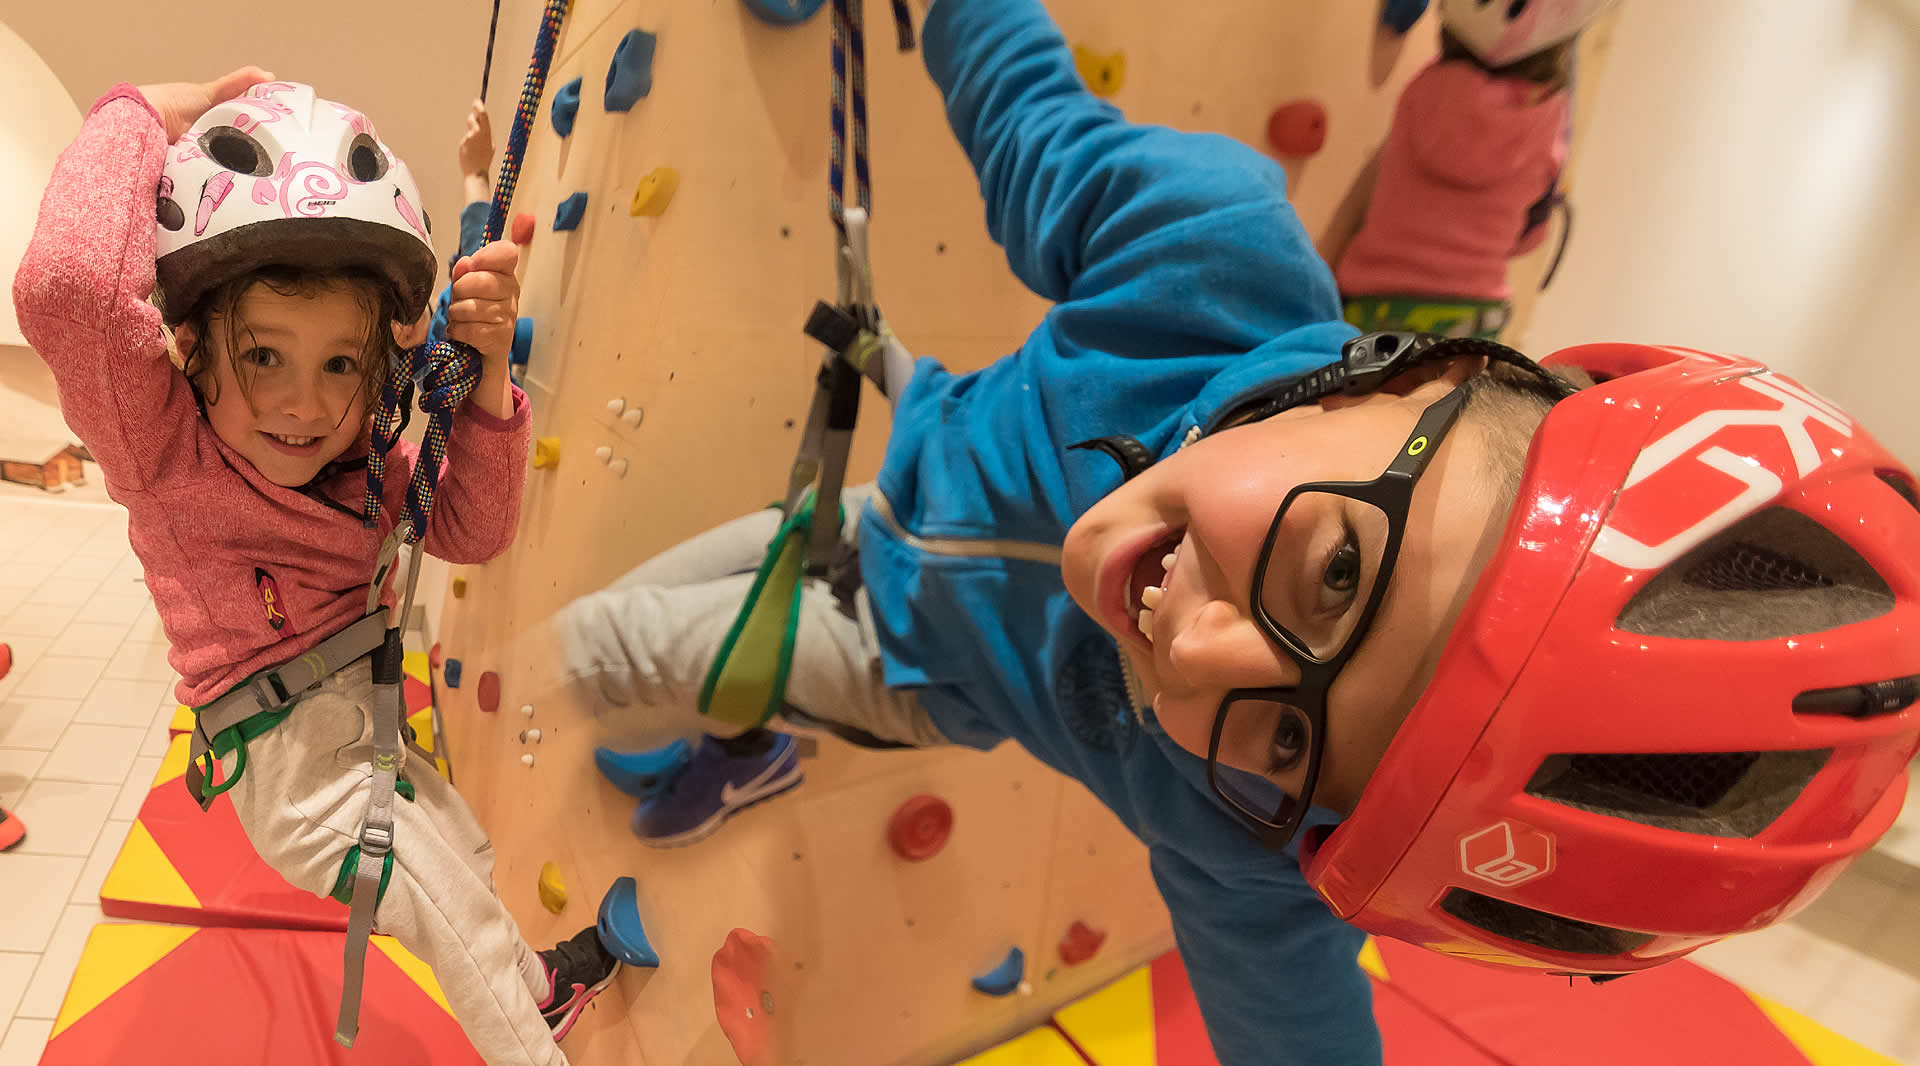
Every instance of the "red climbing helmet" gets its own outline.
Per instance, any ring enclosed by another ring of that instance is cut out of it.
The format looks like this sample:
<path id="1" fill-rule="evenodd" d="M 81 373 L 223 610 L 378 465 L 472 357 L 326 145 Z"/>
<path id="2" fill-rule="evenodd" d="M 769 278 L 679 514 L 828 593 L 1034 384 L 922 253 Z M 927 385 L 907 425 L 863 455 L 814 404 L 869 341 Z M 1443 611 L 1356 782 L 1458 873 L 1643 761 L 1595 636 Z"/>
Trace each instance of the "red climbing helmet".
<path id="1" fill-rule="evenodd" d="M 1831 402 L 1752 361 L 1677 348 L 1603 343 L 1566 350 L 1545 363 L 1587 369 L 1599 383 L 1558 403 L 1537 430 L 1505 537 L 1455 625 L 1432 682 L 1395 736 L 1350 819 L 1303 841 L 1305 876 L 1340 917 L 1365 930 L 1470 959 L 1567 974 L 1616 975 L 1647 969 L 1723 937 L 1777 923 L 1809 902 L 1894 823 L 1920 738 L 1920 497 L 1912 474 Z"/>

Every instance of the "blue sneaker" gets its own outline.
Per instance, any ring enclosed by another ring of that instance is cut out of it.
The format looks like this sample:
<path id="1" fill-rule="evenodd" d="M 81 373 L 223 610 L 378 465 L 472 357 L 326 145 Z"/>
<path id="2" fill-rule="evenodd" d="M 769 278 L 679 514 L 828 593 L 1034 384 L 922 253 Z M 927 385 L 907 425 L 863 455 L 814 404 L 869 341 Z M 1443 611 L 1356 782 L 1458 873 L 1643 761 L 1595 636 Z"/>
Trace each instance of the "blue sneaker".
<path id="1" fill-rule="evenodd" d="M 722 741 L 710 736 L 703 738 L 686 765 L 664 788 L 638 804 L 631 823 L 632 832 L 644 843 L 658 848 L 689 845 L 714 833 L 729 815 L 795 787 L 803 777 L 796 740 L 788 735 L 767 731 L 757 731 L 744 737 Z M 754 751 L 750 754 L 731 754 L 730 747 L 735 751 Z"/>

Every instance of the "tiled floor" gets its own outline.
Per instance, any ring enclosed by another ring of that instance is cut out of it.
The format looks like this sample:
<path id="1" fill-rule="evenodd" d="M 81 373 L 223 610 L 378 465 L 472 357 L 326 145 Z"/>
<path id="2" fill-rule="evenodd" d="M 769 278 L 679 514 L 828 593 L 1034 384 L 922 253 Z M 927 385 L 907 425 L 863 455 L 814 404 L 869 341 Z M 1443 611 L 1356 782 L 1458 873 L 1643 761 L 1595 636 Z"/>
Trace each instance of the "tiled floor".
<path id="1" fill-rule="evenodd" d="M 98 888 L 127 834 L 166 748 L 166 724 L 174 705 L 163 637 L 126 539 L 124 512 L 115 506 L 7 499 L 0 519 L 0 639 L 13 645 L 17 666 L 0 684 L 0 804 L 18 812 L 30 832 L 22 846 L 0 856 L 0 1066 L 35 1066 L 89 929 L 105 919 L 98 910 Z M 1745 985 L 1911 1066 L 1920 1066 L 1920 853 L 1920 807 L 1915 801 L 1883 851 L 1867 856 L 1797 921 L 1703 950 L 1695 958 Z"/>

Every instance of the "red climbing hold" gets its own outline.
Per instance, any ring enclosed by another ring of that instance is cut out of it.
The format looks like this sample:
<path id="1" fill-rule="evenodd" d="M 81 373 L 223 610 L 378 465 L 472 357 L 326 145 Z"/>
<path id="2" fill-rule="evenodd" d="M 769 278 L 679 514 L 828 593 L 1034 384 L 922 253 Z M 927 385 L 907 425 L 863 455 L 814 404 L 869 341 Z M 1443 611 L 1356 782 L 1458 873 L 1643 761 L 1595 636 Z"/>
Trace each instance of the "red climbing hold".
<path id="1" fill-rule="evenodd" d="M 743 1066 L 771 1066 L 786 1061 L 778 1044 L 774 1015 L 778 1008 L 772 995 L 771 979 L 774 971 L 775 941 L 742 928 L 734 928 L 712 960 L 711 977 L 716 1015 L 722 1031 Z"/>
<path id="2" fill-rule="evenodd" d="M 535 227 L 535 220 L 532 214 L 523 212 L 515 215 L 513 219 L 510 232 L 512 241 L 518 245 L 524 246 L 532 243 Z"/>
<path id="3" fill-rule="evenodd" d="M 923 861 L 931 858 L 942 850 L 950 834 L 954 818 L 952 808 L 937 796 L 922 794 L 913 797 L 901 804 L 889 822 L 889 840 L 896 854 L 908 861 Z"/>
<path id="4" fill-rule="evenodd" d="M 430 669 L 439 669 L 442 663 L 441 645 L 437 642 L 431 646 L 429 653 L 429 665 Z"/>
<path id="5" fill-rule="evenodd" d="M 500 682 L 498 674 L 492 671 L 486 671 L 479 678 L 477 696 L 481 710 L 488 712 L 497 711 L 500 697 Z"/>
<path id="6" fill-rule="evenodd" d="M 1093 957 L 1104 943 L 1107 934 L 1102 931 L 1095 931 L 1083 922 L 1075 920 L 1059 943 L 1058 950 L 1063 963 L 1070 966 L 1077 965 Z"/>
<path id="7" fill-rule="evenodd" d="M 1273 112 L 1268 122 L 1268 138 L 1275 152 L 1284 156 L 1301 157 L 1310 156 L 1318 152 L 1324 144 L 1327 130 L 1328 118 L 1325 107 L 1316 99 L 1304 98 L 1284 105 Z"/>

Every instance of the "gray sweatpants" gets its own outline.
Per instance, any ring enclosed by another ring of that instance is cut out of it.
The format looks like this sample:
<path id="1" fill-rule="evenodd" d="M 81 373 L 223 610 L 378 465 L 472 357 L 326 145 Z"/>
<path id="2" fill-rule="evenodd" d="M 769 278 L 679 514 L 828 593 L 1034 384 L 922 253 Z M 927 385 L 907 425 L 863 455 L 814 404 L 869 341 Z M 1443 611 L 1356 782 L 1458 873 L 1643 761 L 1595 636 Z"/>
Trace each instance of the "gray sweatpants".
<path id="1" fill-rule="evenodd" d="M 403 747 L 400 777 L 415 786 L 415 800 L 394 799 L 394 872 L 376 911 L 376 932 L 389 935 L 432 968 L 453 1014 L 488 1066 L 566 1066 L 537 1003 L 550 992 L 544 964 L 522 938 L 515 921 L 493 891 L 494 849 L 469 807 L 426 759 Z M 247 743 L 248 768 L 228 794 L 245 833 L 263 859 L 294 886 L 319 896 L 331 895 L 348 850 L 358 842 L 372 770 L 372 663 L 363 657 L 313 688 L 280 725 Z M 230 753 L 222 765 L 230 775 L 236 762 Z M 377 963 L 378 951 L 369 950 L 369 966 Z"/>
<path id="2" fill-rule="evenodd" d="M 757 570 L 783 520 L 778 509 L 764 509 L 707 530 L 647 560 L 605 588 L 569 604 L 555 621 L 566 680 L 586 687 L 614 709 L 605 715 L 607 726 L 657 729 L 720 724 L 697 716 L 697 700 L 708 669 L 747 596 Z M 856 616 L 849 619 L 824 581 L 804 578 L 800 616 L 785 703 L 808 716 L 864 732 L 879 740 L 916 747 L 947 743 L 911 690 L 889 689 L 882 681 L 870 607 L 864 590 L 855 594 Z M 851 540 L 872 484 L 845 490 L 846 538 Z M 777 716 L 769 725 L 780 729 L 785 721 Z"/>

